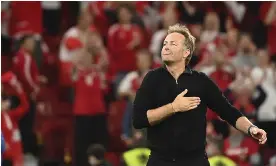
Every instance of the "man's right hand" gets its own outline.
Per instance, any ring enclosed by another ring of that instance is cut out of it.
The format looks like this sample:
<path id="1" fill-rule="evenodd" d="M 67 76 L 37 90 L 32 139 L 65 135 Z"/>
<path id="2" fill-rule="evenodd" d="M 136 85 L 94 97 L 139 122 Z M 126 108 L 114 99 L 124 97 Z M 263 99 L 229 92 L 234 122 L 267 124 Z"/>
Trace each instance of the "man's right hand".
<path id="1" fill-rule="evenodd" d="M 185 97 L 185 93 L 186 95 L 188 91 L 186 88 L 182 93 L 179 94 L 171 104 L 173 108 L 174 112 L 183 112 L 194 109 L 199 105 L 201 100 L 200 99 L 199 97 Z"/>

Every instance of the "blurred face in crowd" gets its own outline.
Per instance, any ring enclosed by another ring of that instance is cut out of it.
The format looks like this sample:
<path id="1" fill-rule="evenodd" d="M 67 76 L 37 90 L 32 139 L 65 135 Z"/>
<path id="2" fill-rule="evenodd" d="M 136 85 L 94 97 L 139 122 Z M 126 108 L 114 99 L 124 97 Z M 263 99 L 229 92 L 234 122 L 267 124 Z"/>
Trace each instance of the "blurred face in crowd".
<path id="1" fill-rule="evenodd" d="M 169 12 L 166 12 L 163 16 L 163 25 L 164 29 L 167 29 L 168 27 L 177 23 L 177 18 L 175 12 L 167 11 Z"/>
<path id="2" fill-rule="evenodd" d="M 200 39 L 200 37 L 202 30 L 202 26 L 200 24 L 196 24 L 191 27 L 191 31 L 192 35 L 198 39 Z"/>
<path id="3" fill-rule="evenodd" d="M 174 1 L 167 1 L 163 2 L 165 7 L 172 7 L 170 8 L 176 7 L 177 3 Z"/>
<path id="4" fill-rule="evenodd" d="M 24 49 L 25 49 L 29 52 L 33 52 L 35 47 L 35 42 L 34 38 L 30 36 L 31 37 L 26 38 L 23 44 Z"/>
<path id="5" fill-rule="evenodd" d="M 237 45 L 238 41 L 238 31 L 235 29 L 230 29 L 227 33 L 227 42 L 230 47 L 235 47 Z"/>
<path id="6" fill-rule="evenodd" d="M 118 15 L 119 22 L 125 24 L 131 23 L 132 15 L 131 11 L 125 7 L 121 7 L 119 10 Z"/>
<path id="7" fill-rule="evenodd" d="M 80 27 L 80 28 L 85 29 L 89 28 L 90 24 L 91 26 L 92 20 L 93 19 L 91 15 L 88 11 L 83 10 L 82 12 L 81 10 L 81 13 L 79 17 L 78 23 Z"/>
<path id="8" fill-rule="evenodd" d="M 185 63 L 185 59 L 188 57 L 189 53 L 188 51 L 185 51 L 184 43 L 185 39 L 184 35 L 174 32 L 175 33 L 168 34 L 165 39 L 163 45 L 162 51 L 161 52 L 161 56 L 163 61 L 166 65 L 170 65 L 170 64 L 179 62 L 183 62 L 183 66 Z"/>
<path id="9" fill-rule="evenodd" d="M 251 48 L 250 48 L 252 44 L 252 41 L 250 36 L 248 35 L 242 35 L 240 39 L 239 44 L 241 51 L 246 52 L 244 53 L 249 53 L 251 50 Z"/>
<path id="10" fill-rule="evenodd" d="M 266 50 L 259 50 L 258 53 L 258 60 L 259 66 L 265 66 L 269 64 L 269 57 Z"/>
<path id="11" fill-rule="evenodd" d="M 204 22 L 205 30 L 212 31 L 219 31 L 219 25 L 220 23 L 219 18 L 217 14 L 213 12 L 209 13 L 208 13 L 205 18 Z"/>
<path id="12" fill-rule="evenodd" d="M 141 71 L 148 71 L 150 68 L 152 64 L 152 61 L 151 56 L 148 52 L 144 51 L 140 51 L 142 52 L 138 52 L 137 57 L 137 66 L 140 72 Z"/>
<path id="13" fill-rule="evenodd" d="M 225 58 L 223 53 L 219 51 L 216 51 L 214 56 L 213 57 L 214 62 L 217 68 L 221 68 L 223 66 L 225 59 L 223 58 Z"/>

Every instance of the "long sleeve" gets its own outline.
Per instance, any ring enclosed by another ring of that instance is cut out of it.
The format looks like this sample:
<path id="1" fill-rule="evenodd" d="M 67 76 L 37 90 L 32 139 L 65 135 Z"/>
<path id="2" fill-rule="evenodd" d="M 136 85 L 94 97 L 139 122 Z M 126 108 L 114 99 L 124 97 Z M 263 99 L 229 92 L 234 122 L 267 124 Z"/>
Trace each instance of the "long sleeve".
<path id="1" fill-rule="evenodd" d="M 138 129 L 145 128 L 150 126 L 150 124 L 147 117 L 147 111 L 154 108 L 154 98 L 152 95 L 152 88 L 154 88 L 153 84 L 152 83 L 153 79 L 152 77 L 153 72 L 151 71 L 147 73 L 147 74 L 144 78 L 142 83 L 136 94 L 133 107 L 133 124 L 134 128 Z"/>
<path id="2" fill-rule="evenodd" d="M 13 118 L 13 119 L 20 120 L 20 118 L 22 118 L 24 114 L 28 111 L 29 107 L 29 104 L 25 93 L 23 92 L 19 95 L 20 101 L 21 104 L 16 108 L 12 110 L 11 110 L 8 112 L 9 116 Z"/>
<path id="3" fill-rule="evenodd" d="M 206 93 L 204 99 L 208 107 L 218 114 L 221 118 L 225 120 L 234 127 L 236 127 L 236 120 L 244 115 L 238 110 L 230 104 L 230 103 L 220 90 L 216 84 L 206 75 L 202 73 L 204 81 L 205 89 L 206 87 Z"/>
<path id="4" fill-rule="evenodd" d="M 259 84 L 256 88 L 258 95 L 255 99 L 254 96 L 251 101 L 253 105 L 254 105 L 257 110 L 265 100 L 267 96 L 265 92 L 261 86 Z"/>
<path id="5" fill-rule="evenodd" d="M 13 63 L 13 70 L 16 74 L 21 82 L 23 82 L 23 87 L 25 84 L 29 87 L 26 88 L 32 90 L 35 88 L 39 86 L 38 79 L 39 73 L 38 68 L 35 62 L 31 56 L 32 55 L 21 55 L 25 53 L 19 52 L 15 57 Z"/>

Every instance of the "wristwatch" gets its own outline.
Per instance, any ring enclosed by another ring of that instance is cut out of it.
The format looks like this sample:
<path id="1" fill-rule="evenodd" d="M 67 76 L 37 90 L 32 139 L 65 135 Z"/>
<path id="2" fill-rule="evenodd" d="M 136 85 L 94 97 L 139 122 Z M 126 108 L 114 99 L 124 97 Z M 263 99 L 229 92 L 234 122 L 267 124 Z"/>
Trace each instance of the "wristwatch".
<path id="1" fill-rule="evenodd" d="M 254 127 L 259 128 L 257 126 L 253 125 L 251 125 L 248 129 L 247 133 L 248 131 L 248 136 L 249 134 L 252 138 L 251 129 L 252 128 Z"/>

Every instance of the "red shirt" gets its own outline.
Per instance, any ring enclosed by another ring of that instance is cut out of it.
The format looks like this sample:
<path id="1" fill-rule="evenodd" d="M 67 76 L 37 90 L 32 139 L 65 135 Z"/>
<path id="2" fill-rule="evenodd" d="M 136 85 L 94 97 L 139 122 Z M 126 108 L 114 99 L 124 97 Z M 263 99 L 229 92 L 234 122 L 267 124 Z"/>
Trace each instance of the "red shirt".
<path id="1" fill-rule="evenodd" d="M 104 38 L 105 37 L 108 35 L 108 28 L 110 27 L 110 23 L 105 13 L 105 5 L 106 7 L 107 3 L 111 3 L 111 4 L 110 8 L 113 9 L 115 8 L 115 6 L 113 2 L 100 1 L 96 1 L 94 2 L 90 2 L 89 5 L 88 9 L 92 14 L 93 12 L 94 17 L 94 21 L 96 28 Z"/>
<path id="2" fill-rule="evenodd" d="M 139 43 L 143 43 L 143 37 L 141 31 L 139 27 L 135 25 L 124 25 L 116 24 L 112 26 L 111 26 L 109 30 L 108 39 L 108 44 L 109 52 L 112 53 L 111 56 L 111 60 L 112 64 L 117 72 L 122 71 L 132 71 L 136 69 L 136 52 L 137 48 L 132 49 L 128 48 L 128 46 L 134 39 L 138 37 L 141 38 L 141 42 Z"/>
<path id="3" fill-rule="evenodd" d="M 78 77 L 75 84 L 75 93 L 74 110 L 74 114 L 77 115 L 92 115 L 105 113 L 104 96 L 102 88 L 102 81 L 99 74 L 95 71 L 92 70 L 88 71 L 79 71 L 78 73 Z"/>
<path id="4" fill-rule="evenodd" d="M 31 1 L 33 2 L 27 1 L 15 1 L 11 2 L 11 15 L 10 30 L 10 34 L 13 36 L 17 34 L 17 33 L 28 32 L 32 32 L 36 33 L 41 34 L 43 29 L 42 26 L 42 11 L 41 2 L 39 1 Z"/>
<path id="5" fill-rule="evenodd" d="M 233 74 L 230 73 L 224 70 L 218 69 L 217 70 L 210 74 L 210 76 L 222 91 L 224 91 L 229 85 L 233 80 L 234 78 Z"/>
<path id="6" fill-rule="evenodd" d="M 267 35 L 268 39 L 268 48 L 271 55 L 276 54 L 276 20 L 275 18 L 269 26 L 268 24 L 268 31 Z M 269 11 L 271 7 L 273 2 L 263 2 L 260 9 L 260 14 L 261 20 L 265 20 L 265 18 L 266 18 Z"/>
<path id="7" fill-rule="evenodd" d="M 13 60 L 13 71 L 16 75 L 18 78 L 18 79 L 22 84 L 24 90 L 26 91 L 27 95 L 31 93 L 34 89 L 34 88 L 39 86 L 39 79 L 38 81 L 39 71 L 37 65 L 34 59 L 31 54 L 26 51 L 22 49 L 20 49 L 16 54 L 16 55 Z"/>
<path id="8" fill-rule="evenodd" d="M 240 166 L 250 166 L 248 161 L 248 157 L 249 157 L 254 154 L 258 152 L 259 146 L 255 141 L 248 137 L 244 137 L 244 138 L 241 142 L 241 144 L 237 147 L 233 147 L 235 148 L 230 147 L 229 138 L 227 138 L 224 142 L 224 148 L 223 150 L 225 155 L 235 162 Z M 246 159 L 244 160 L 241 159 L 242 156 L 246 156 Z"/>
<path id="9" fill-rule="evenodd" d="M 6 111 L 1 111 L 1 118 L 2 116 L 1 125 L 1 130 L 3 133 L 6 142 L 8 146 L 7 150 L 3 153 L 3 158 L 12 160 L 14 165 L 23 165 L 23 156 L 21 140 L 20 132 L 18 126 L 18 122 L 24 115 L 28 110 L 29 106 L 25 93 L 21 93 L 19 97 L 20 97 L 21 105 L 18 107 L 12 110 Z"/>

